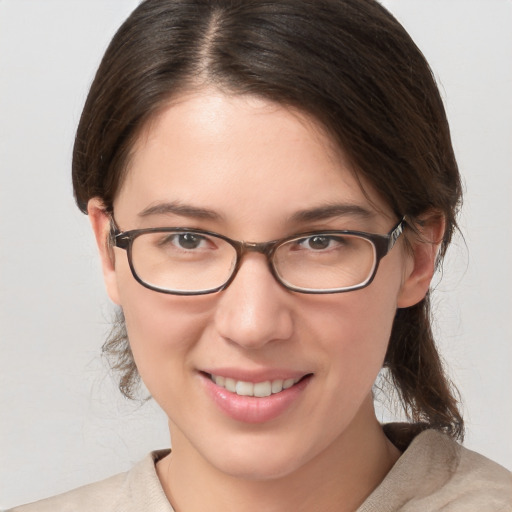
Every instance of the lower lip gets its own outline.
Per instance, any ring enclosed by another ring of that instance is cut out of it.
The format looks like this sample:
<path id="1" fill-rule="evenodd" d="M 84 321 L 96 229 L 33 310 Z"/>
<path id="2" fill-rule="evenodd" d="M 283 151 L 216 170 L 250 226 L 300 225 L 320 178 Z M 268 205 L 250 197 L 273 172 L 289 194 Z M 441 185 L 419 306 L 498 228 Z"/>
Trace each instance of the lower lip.
<path id="1" fill-rule="evenodd" d="M 241 396 L 231 392 L 222 387 L 215 384 L 209 376 L 202 374 L 204 384 L 207 392 L 214 402 L 223 412 L 236 421 L 254 424 L 268 422 L 278 417 L 295 402 L 298 400 L 309 383 L 311 376 L 307 376 L 291 387 L 278 393 L 265 397 L 257 397 Z"/>

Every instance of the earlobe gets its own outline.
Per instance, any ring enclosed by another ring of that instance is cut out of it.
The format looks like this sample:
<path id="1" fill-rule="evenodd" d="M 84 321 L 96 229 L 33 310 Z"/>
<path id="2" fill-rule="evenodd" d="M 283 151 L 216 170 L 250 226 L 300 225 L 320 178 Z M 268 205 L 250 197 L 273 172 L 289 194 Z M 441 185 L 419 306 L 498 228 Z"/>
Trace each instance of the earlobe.
<path id="1" fill-rule="evenodd" d="M 110 216 L 106 211 L 102 201 L 96 197 L 89 200 L 87 210 L 96 241 L 100 256 L 104 280 L 107 292 L 111 300 L 116 304 L 120 305 L 119 295 L 116 276 L 114 252 L 109 242 L 110 225 Z"/>
<path id="2" fill-rule="evenodd" d="M 444 216 L 440 215 L 431 215 L 421 219 L 417 227 L 418 233 L 414 233 L 408 239 L 410 255 L 405 277 L 398 297 L 397 308 L 404 308 L 412 306 L 423 300 L 427 293 L 435 270 L 436 260 L 443 237 L 445 229 L 445 223 Z"/>

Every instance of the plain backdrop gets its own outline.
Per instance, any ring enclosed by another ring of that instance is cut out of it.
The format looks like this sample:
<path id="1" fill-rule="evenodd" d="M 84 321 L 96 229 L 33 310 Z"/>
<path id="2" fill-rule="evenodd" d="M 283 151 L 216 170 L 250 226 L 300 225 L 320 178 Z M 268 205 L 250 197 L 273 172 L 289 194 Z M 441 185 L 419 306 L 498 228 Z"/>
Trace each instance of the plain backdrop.
<path id="1" fill-rule="evenodd" d="M 122 399 L 100 356 L 100 347 L 108 328 L 112 308 L 104 291 L 97 256 L 88 221 L 74 206 L 70 181 L 70 162 L 74 133 L 90 82 L 103 52 L 118 25 L 137 4 L 136 0 L 0 0 L 0 508 L 42 498 L 126 469 L 152 449 L 169 445 L 165 418 L 154 403 L 134 404 Z M 440 85 L 452 127 L 453 141 L 467 192 L 460 223 L 466 240 L 456 239 L 435 293 L 436 330 L 444 359 L 463 396 L 467 430 L 466 445 L 512 468 L 511 420 L 512 360 L 512 206 L 512 2 L 508 0 L 388 0 L 385 4 L 407 28 L 429 60 Z M 382 419 L 390 419 L 390 413 L 383 407 Z"/>

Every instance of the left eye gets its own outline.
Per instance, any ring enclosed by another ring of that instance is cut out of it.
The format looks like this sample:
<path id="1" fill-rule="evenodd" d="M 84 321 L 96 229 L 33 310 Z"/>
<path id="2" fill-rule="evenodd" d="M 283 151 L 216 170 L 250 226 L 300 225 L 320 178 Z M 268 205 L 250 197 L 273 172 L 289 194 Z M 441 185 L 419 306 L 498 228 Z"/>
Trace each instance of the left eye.
<path id="1" fill-rule="evenodd" d="M 335 247 L 342 245 L 342 239 L 339 237 L 328 236 L 319 234 L 321 235 L 314 235 L 297 241 L 297 244 L 301 247 L 305 249 L 310 249 L 315 251 L 319 251 Z"/>
<path id="2" fill-rule="evenodd" d="M 330 246 L 331 241 L 332 241 L 330 237 L 322 236 L 313 236 L 305 240 L 308 247 L 312 249 L 319 250 L 325 249 Z"/>

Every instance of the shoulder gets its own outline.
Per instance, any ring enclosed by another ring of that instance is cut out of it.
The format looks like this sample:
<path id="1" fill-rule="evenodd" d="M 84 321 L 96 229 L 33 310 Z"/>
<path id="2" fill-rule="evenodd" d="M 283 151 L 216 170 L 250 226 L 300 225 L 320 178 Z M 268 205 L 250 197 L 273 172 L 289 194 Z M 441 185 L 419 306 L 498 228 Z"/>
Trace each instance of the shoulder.
<path id="1" fill-rule="evenodd" d="M 127 472 L 119 474 L 98 482 L 87 485 L 59 495 L 29 504 L 14 508 L 8 512 L 127 512 L 144 510 L 150 512 L 173 512 L 160 484 L 155 468 L 155 462 L 165 455 L 168 451 L 160 451 L 151 453 Z"/>
<path id="2" fill-rule="evenodd" d="M 359 512 L 390 510 L 402 510 L 410 512 L 427 510 L 448 512 L 487 511 L 491 512 L 512 511 L 512 473 L 505 468 L 481 455 L 465 448 L 447 436 L 434 430 L 425 430 L 414 438 L 390 472 L 379 486 L 362 506 Z"/>
<path id="3" fill-rule="evenodd" d="M 456 466 L 451 474 L 451 478 L 446 483 L 438 492 L 439 497 L 444 497 L 447 501 L 451 496 L 456 498 L 460 507 L 466 506 L 466 510 L 470 510 L 470 506 L 477 510 L 512 511 L 512 473 L 504 467 L 473 451 L 457 445 L 459 454 Z M 444 438 L 443 434 L 435 433 L 436 435 Z M 455 443 L 449 439 L 448 442 Z"/>
<path id="4" fill-rule="evenodd" d="M 115 510 L 115 506 L 122 495 L 125 487 L 128 473 L 122 473 L 107 479 L 81 487 L 59 495 L 15 508 L 7 512 L 39 512 L 62 511 L 77 512 L 92 510 L 96 507 L 97 510 Z"/>

